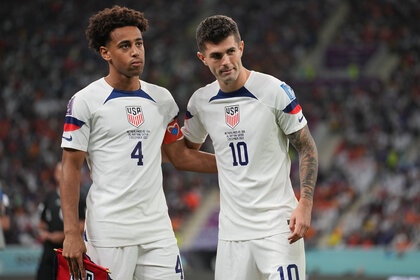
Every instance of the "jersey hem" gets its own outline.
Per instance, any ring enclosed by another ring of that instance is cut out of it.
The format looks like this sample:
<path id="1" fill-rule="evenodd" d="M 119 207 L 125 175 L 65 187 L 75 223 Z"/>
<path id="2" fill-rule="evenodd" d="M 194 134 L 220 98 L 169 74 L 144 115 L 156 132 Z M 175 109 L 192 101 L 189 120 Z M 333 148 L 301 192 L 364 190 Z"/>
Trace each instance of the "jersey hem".
<path id="1" fill-rule="evenodd" d="M 112 241 L 112 243 L 108 243 L 112 240 L 107 240 L 106 242 L 102 241 L 96 241 L 88 238 L 88 243 L 95 247 L 102 247 L 106 248 L 117 247 L 136 246 L 141 244 L 145 244 L 158 241 L 161 240 L 170 238 L 174 238 L 176 237 L 172 234 L 164 234 L 166 235 L 158 236 L 153 236 L 153 238 L 145 239 L 129 242 L 120 242 Z"/>
<path id="2" fill-rule="evenodd" d="M 66 148 L 78 150 L 80 151 L 87 152 L 87 149 L 79 145 L 61 145 L 62 150 L 63 149 Z"/>
<path id="3" fill-rule="evenodd" d="M 287 136 L 292 134 L 302 129 L 307 125 L 307 121 L 305 119 L 305 122 L 302 122 L 300 126 L 294 127 L 296 129 L 294 129 L 289 132 L 288 130 L 287 134 L 285 131 L 285 133 Z"/>
<path id="4" fill-rule="evenodd" d="M 289 233 L 290 233 L 290 230 L 286 230 L 286 229 L 284 230 L 280 230 L 267 233 L 250 236 L 246 236 L 239 238 L 234 238 L 222 237 L 224 236 L 218 238 L 219 240 L 228 241 L 245 241 L 250 240 L 261 239 L 276 235 L 280 234 Z"/>
<path id="5" fill-rule="evenodd" d="M 203 144 L 205 141 L 198 140 L 194 139 L 187 135 L 186 135 L 184 131 L 183 130 L 184 137 L 189 141 L 195 144 Z"/>

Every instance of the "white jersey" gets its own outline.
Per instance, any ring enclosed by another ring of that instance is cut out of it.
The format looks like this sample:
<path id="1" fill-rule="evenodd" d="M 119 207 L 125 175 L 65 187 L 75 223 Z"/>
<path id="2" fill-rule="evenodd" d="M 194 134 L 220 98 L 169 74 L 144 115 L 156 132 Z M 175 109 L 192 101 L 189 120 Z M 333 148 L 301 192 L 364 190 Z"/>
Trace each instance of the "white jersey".
<path id="1" fill-rule="evenodd" d="M 287 84 L 269 75 L 252 71 L 244 86 L 237 91 L 229 93 L 222 92 L 217 81 L 197 90 L 190 99 L 186 118 L 182 132 L 189 141 L 196 143 L 203 143 L 209 134 L 213 144 L 217 161 L 220 191 L 219 239 L 226 240 L 247 240 L 266 237 L 289 231 L 287 222 L 298 203 L 293 190 L 290 179 L 290 159 L 288 154 L 289 144 L 286 135 L 293 133 L 303 128 L 307 122 L 298 103 L 293 91 Z"/>
<path id="2" fill-rule="evenodd" d="M 142 81 L 140 90 L 131 92 L 115 90 L 103 78 L 92 83 L 74 95 L 69 102 L 67 110 L 61 146 L 87 152 L 86 160 L 90 169 L 93 183 L 89 191 L 86 202 L 87 209 L 86 218 L 86 235 L 87 241 L 98 247 L 116 247 L 134 245 L 151 242 L 166 238 L 174 237 L 162 186 L 161 147 L 163 140 L 173 136 L 175 140 L 182 136 L 177 123 L 174 119 L 178 113 L 178 108 L 169 91 L 161 87 Z"/>

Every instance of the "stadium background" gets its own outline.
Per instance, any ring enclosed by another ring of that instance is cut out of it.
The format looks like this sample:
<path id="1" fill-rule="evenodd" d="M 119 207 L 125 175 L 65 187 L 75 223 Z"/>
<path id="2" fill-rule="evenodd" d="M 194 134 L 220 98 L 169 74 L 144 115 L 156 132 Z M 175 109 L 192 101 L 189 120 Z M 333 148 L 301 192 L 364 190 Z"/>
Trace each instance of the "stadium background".
<path id="1" fill-rule="evenodd" d="M 0 178 L 2 190 L 10 197 L 11 229 L 5 233 L 8 248 L 0 252 L 0 279 L 33 279 L 40 248 L 37 227 L 39 216 L 37 208 L 47 190 L 52 189 L 54 164 L 61 158 L 60 144 L 66 103 L 75 92 L 97 78 L 106 75 L 107 65 L 88 48 L 84 33 L 90 14 L 116 3 L 143 11 L 151 24 L 145 35 L 146 65 L 142 79 L 166 87 L 171 91 L 181 110 L 180 119 L 182 124 L 188 99 L 195 89 L 214 79 L 196 57 L 195 28 L 201 19 L 211 14 L 227 14 L 237 21 L 245 44 L 244 65 L 249 68 L 271 74 L 287 82 L 295 90 L 319 149 L 320 168 L 314 203 L 312 226 L 306 238 L 308 279 L 387 279 L 419 279 L 420 271 L 420 167 L 419 157 L 420 107 L 420 23 L 420 1 L 370 0 L 365 1 L 335 0 L 303 1 L 188 0 L 100 1 L 7 0 L 0 3 Z M 218 193 L 216 176 L 175 171 L 170 164 L 164 164 L 164 186 L 170 213 L 183 255 L 187 279 L 211 279 L 217 234 Z M 295 152 L 291 150 L 293 183 L 298 195 L 298 166 Z M 86 169 L 82 187 L 84 192 L 88 191 L 90 180 Z M 204 149 L 211 151 L 211 143 L 205 143 Z"/>

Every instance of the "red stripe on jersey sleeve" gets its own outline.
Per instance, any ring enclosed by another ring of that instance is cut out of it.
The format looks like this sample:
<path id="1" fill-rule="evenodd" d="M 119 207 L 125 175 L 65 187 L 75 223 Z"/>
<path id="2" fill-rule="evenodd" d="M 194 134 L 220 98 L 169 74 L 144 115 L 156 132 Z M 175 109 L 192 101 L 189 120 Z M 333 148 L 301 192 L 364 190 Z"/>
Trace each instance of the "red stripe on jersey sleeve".
<path id="1" fill-rule="evenodd" d="M 300 112 L 302 110 L 300 105 L 298 103 L 297 106 L 289 113 L 292 114 L 296 114 Z"/>
<path id="2" fill-rule="evenodd" d="M 80 128 L 81 127 L 73 124 L 65 123 L 64 126 L 64 131 L 72 131 L 76 130 Z"/>

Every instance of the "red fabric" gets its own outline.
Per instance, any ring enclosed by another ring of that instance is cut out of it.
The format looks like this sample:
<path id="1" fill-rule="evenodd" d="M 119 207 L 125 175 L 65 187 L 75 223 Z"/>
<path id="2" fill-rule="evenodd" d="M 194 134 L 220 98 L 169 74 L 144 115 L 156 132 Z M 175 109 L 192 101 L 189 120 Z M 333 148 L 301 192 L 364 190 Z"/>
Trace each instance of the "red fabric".
<path id="1" fill-rule="evenodd" d="M 95 264 L 85 255 L 83 260 L 85 268 L 87 275 L 87 280 L 113 280 L 109 276 L 107 268 L 104 268 Z M 66 259 L 62 255 L 62 249 L 56 249 L 58 260 L 57 276 L 56 280 L 70 280 L 70 273 L 68 264 Z"/>
<path id="2" fill-rule="evenodd" d="M 181 138 L 182 138 L 183 134 L 180 129 L 180 128 L 176 119 L 169 123 L 168 125 L 165 133 L 163 142 L 164 144 L 168 144 L 176 141 Z"/>

